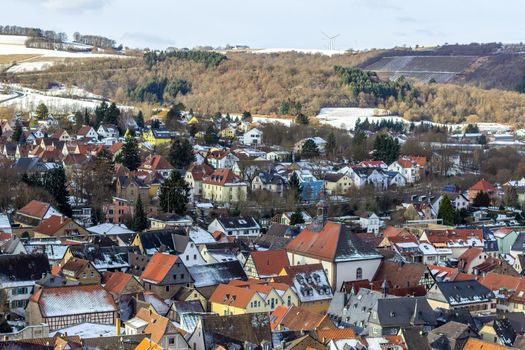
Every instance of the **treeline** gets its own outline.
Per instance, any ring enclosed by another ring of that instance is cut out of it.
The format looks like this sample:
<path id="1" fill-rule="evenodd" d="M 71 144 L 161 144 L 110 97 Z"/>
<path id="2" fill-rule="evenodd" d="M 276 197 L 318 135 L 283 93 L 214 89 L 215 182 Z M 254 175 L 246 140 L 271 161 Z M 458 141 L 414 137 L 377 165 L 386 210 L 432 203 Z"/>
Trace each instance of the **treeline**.
<path id="1" fill-rule="evenodd" d="M 128 90 L 128 95 L 133 101 L 155 103 L 174 102 L 178 94 L 185 95 L 191 91 L 191 86 L 187 81 L 180 79 L 172 79 L 153 77 L 139 84 L 134 88 Z"/>
<path id="2" fill-rule="evenodd" d="M 62 42 L 67 41 L 67 35 L 62 32 L 58 33 L 54 31 L 50 30 L 45 30 L 38 28 L 29 27 L 13 26 L 8 25 L 6 26 L 0 26 L 0 35 L 8 35 L 27 36 L 37 38 L 41 38 L 47 41 L 58 43 Z"/>
<path id="3" fill-rule="evenodd" d="M 356 68 L 350 68 L 338 66 L 334 67 L 336 73 L 340 78 L 343 84 L 347 86 L 353 96 L 357 96 L 361 93 L 367 94 L 372 96 L 379 100 L 386 100 L 391 97 L 394 97 L 395 99 L 410 102 L 417 96 L 417 90 L 413 88 L 405 78 L 401 77 L 393 82 L 381 80 L 375 72 L 367 71 Z"/>
<path id="4" fill-rule="evenodd" d="M 73 40 L 78 43 L 89 45 L 99 48 L 108 49 L 121 49 L 121 47 L 117 48 L 116 45 L 116 41 L 112 39 L 106 37 L 94 35 L 83 35 L 76 31 L 73 35 Z"/>
<path id="5" fill-rule="evenodd" d="M 144 60 L 150 68 L 158 62 L 162 62 L 168 58 L 175 58 L 181 60 L 193 61 L 204 64 L 208 68 L 214 68 L 218 66 L 221 62 L 227 59 L 225 55 L 215 52 L 211 51 L 195 50 L 190 50 L 186 51 L 171 51 L 167 52 L 163 51 L 158 52 L 154 51 L 146 52 L 144 55 Z"/>
<path id="6" fill-rule="evenodd" d="M 401 133 L 404 129 L 405 125 L 402 121 L 394 121 L 393 120 L 384 118 L 377 122 L 369 122 L 367 117 L 363 122 L 359 117 L 355 124 L 354 131 L 367 131 L 376 132 L 382 130 L 388 130 Z"/>

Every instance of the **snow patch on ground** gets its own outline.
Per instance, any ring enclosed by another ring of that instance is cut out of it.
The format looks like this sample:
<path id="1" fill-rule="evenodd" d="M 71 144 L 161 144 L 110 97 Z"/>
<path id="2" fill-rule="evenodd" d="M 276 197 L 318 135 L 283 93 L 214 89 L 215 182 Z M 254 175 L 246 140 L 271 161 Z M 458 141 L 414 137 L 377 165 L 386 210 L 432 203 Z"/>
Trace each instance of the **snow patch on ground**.
<path id="1" fill-rule="evenodd" d="M 306 54 L 319 54 L 329 56 L 344 54 L 347 53 L 343 50 L 331 50 L 309 49 L 286 48 L 267 48 L 265 49 L 254 50 L 251 52 L 258 54 L 268 54 L 277 53 L 292 52 L 296 52 Z"/>

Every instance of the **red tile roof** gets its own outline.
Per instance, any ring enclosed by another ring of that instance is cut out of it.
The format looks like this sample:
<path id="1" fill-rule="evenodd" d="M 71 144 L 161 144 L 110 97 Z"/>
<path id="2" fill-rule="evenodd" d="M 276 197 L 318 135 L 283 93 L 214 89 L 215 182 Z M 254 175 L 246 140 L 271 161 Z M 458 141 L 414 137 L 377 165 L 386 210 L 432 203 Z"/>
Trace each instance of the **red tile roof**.
<path id="1" fill-rule="evenodd" d="M 139 169 L 156 171 L 161 170 L 171 170 L 175 168 L 165 159 L 165 158 L 160 155 L 149 155 L 144 161 L 139 168 Z"/>
<path id="2" fill-rule="evenodd" d="M 232 170 L 224 168 L 219 168 L 221 169 L 216 169 L 211 175 L 205 178 L 203 182 L 206 184 L 218 185 L 223 186 L 227 183 L 230 183 L 238 181 L 238 177 L 234 174 Z"/>
<path id="3" fill-rule="evenodd" d="M 191 173 L 195 181 L 201 181 L 206 177 L 212 174 L 214 170 L 213 169 L 212 167 L 206 164 L 198 165 L 200 164 L 193 164 L 195 165 L 191 165 L 187 171 Z"/>
<path id="4" fill-rule="evenodd" d="M 318 233 L 316 230 L 316 223 L 310 225 L 288 243 L 285 249 L 289 252 L 322 259 L 323 260 L 334 261 L 337 259 L 351 260 L 354 256 L 360 256 L 379 257 L 379 253 L 374 248 L 367 245 L 353 233 L 343 224 L 328 221 Z"/>
<path id="5" fill-rule="evenodd" d="M 275 327 L 277 327 L 291 331 L 300 331 L 317 330 L 326 320 L 328 325 L 322 328 L 332 329 L 336 328 L 330 320 L 329 320 L 327 315 L 321 315 L 296 306 L 290 306 L 285 313 L 279 320 L 274 322 Z M 283 311 L 279 309 L 278 313 L 279 317 Z M 274 316 L 273 312 L 271 316 Z"/>
<path id="6" fill-rule="evenodd" d="M 73 220 L 69 218 L 65 218 L 62 216 L 53 215 L 40 223 L 34 230 L 35 233 L 43 234 L 49 236 L 53 236 L 63 227 L 69 224 Z"/>
<path id="7" fill-rule="evenodd" d="M 18 210 L 18 212 L 27 216 L 29 216 L 37 218 L 42 219 L 48 210 L 51 204 L 42 202 L 35 200 L 33 200 L 27 204 L 22 208 Z"/>
<path id="8" fill-rule="evenodd" d="M 147 280 L 156 283 L 161 283 L 174 265 L 178 261 L 179 257 L 175 255 L 171 255 L 164 253 L 155 253 L 140 276 L 141 280 Z"/>
<path id="9" fill-rule="evenodd" d="M 128 284 L 134 277 L 133 275 L 121 272 L 106 272 L 104 275 L 103 285 L 104 283 L 104 289 L 115 295 L 122 295 L 124 290 Z"/>
<path id="10" fill-rule="evenodd" d="M 266 251 L 256 251 L 249 253 L 253 261 L 258 274 L 260 278 L 277 276 L 281 272 L 284 267 L 289 266 L 289 262 L 287 254 L 285 250 L 270 250 Z"/>
<path id="11" fill-rule="evenodd" d="M 489 182 L 483 179 L 479 181 L 471 187 L 470 186 L 469 191 L 475 191 L 492 192 L 496 191 L 496 188 Z"/>
<path id="12" fill-rule="evenodd" d="M 226 305 L 243 309 L 247 307 L 249 303 L 257 292 L 255 289 L 249 288 L 245 288 L 236 286 L 230 283 L 231 284 L 219 284 L 211 296 L 210 295 L 209 301 L 217 304 Z"/>

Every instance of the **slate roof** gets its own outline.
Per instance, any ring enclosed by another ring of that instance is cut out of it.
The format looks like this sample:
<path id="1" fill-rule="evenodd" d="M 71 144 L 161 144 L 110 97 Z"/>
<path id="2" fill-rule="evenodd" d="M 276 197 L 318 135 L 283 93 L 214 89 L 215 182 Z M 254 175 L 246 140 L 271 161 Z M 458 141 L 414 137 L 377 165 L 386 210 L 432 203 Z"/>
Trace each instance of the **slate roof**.
<path id="1" fill-rule="evenodd" d="M 517 335 L 515 331 L 512 326 L 511 322 L 507 319 L 497 319 L 493 321 L 493 326 L 496 333 L 502 343 L 507 346 L 512 346 L 515 340 Z"/>
<path id="2" fill-rule="evenodd" d="M 316 232 L 314 224 L 310 225 L 291 241 L 286 247 L 287 251 L 334 262 L 338 262 L 358 260 L 379 259 L 383 257 L 373 248 L 368 246 L 355 235 L 346 225 L 333 222 L 327 222 L 320 232 Z"/>
<path id="3" fill-rule="evenodd" d="M 475 280 L 467 280 L 463 281 L 436 282 L 436 285 L 443 295 L 448 303 L 453 306 L 466 305 L 474 303 L 489 302 L 495 297 L 492 291 L 487 288 L 477 281 Z"/>
<path id="4" fill-rule="evenodd" d="M 72 255 L 75 257 L 91 261 L 97 270 L 116 269 L 129 267 L 128 259 L 129 247 L 117 246 L 101 246 L 97 244 L 85 243 L 87 244 L 79 244 L 71 245 L 69 249 Z"/>
<path id="5" fill-rule="evenodd" d="M 520 232 L 517 237 L 513 244 L 512 243 L 511 249 L 512 251 L 525 252 L 525 232 Z"/>
<path id="6" fill-rule="evenodd" d="M 256 228 L 260 228 L 260 227 L 253 217 L 221 217 L 216 219 L 221 225 L 223 227 L 227 230 L 232 229 L 239 229 Z"/>
<path id="7" fill-rule="evenodd" d="M 189 241 L 189 238 L 182 229 L 168 229 L 164 230 L 154 230 L 137 233 L 138 236 L 145 254 L 150 256 L 157 252 L 167 252 L 173 254 L 181 254 L 184 252 Z"/>
<path id="8" fill-rule="evenodd" d="M 434 312 L 425 297 L 407 297 L 395 298 L 389 297 L 385 298 L 383 297 L 378 299 L 375 308 L 377 312 L 377 319 L 383 327 L 400 327 L 424 325 L 433 325 L 437 324 Z"/>
<path id="9" fill-rule="evenodd" d="M 188 266 L 188 270 L 194 282 L 194 287 L 199 288 L 213 286 L 223 283 L 227 283 L 231 280 L 247 280 L 247 277 L 239 261 L 236 260 L 203 265 Z"/>
<path id="10" fill-rule="evenodd" d="M 1 255 L 0 256 L 0 282 L 35 281 L 43 277 L 47 273 L 51 272 L 47 255 L 38 253 L 38 254 Z"/>

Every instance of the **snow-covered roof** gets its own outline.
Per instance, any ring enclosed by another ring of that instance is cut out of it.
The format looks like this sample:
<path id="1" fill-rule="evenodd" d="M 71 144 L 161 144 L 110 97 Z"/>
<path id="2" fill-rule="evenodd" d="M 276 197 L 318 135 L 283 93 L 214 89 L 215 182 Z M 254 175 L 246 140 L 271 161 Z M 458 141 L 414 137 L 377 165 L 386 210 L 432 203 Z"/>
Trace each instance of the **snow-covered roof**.
<path id="1" fill-rule="evenodd" d="M 115 312 L 116 306 L 111 295 L 99 285 L 85 285 L 79 286 L 52 288 L 44 288 L 32 297 L 38 297 L 38 303 L 43 316 L 46 317 L 54 317 L 70 315 L 76 315 L 92 313 Z"/>
<path id="2" fill-rule="evenodd" d="M 12 233 L 11 226 L 11 224 L 8 216 L 7 215 L 7 214 L 0 213 L 0 231 L 2 231 L 6 233 Z"/>
<path id="3" fill-rule="evenodd" d="M 198 226 L 192 226 L 189 231 L 189 236 L 191 240 L 192 241 L 196 244 L 214 243 L 216 242 L 212 235 L 207 231 Z"/>
<path id="4" fill-rule="evenodd" d="M 91 323 L 87 322 L 64 328 L 58 330 L 54 332 L 49 333 L 49 337 L 53 337 L 57 333 L 67 334 L 69 336 L 78 336 L 83 339 L 86 338 L 93 338 L 107 336 L 116 336 L 116 328 L 114 325 Z"/>
<path id="5" fill-rule="evenodd" d="M 95 234 L 106 234 L 110 235 L 127 234 L 131 234 L 135 232 L 131 230 L 130 230 L 125 226 L 127 225 L 121 224 L 104 223 L 94 226 L 90 227 L 87 229 L 90 233 Z"/>

